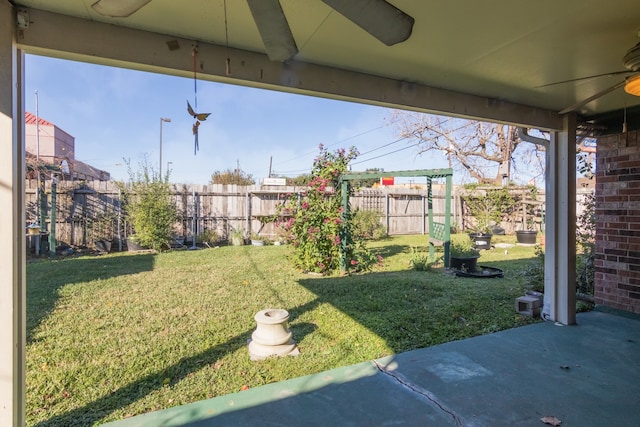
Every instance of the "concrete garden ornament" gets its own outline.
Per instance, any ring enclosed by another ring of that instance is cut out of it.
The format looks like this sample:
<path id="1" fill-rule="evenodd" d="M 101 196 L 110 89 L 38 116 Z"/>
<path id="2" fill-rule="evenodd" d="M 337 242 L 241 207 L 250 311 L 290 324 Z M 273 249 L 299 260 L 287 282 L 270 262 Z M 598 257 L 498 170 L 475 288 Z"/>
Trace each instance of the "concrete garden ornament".
<path id="1" fill-rule="evenodd" d="M 257 323 L 257 328 L 253 333 L 251 338 L 248 342 L 248 347 L 250 359 L 255 361 L 264 359 L 271 356 L 283 356 L 290 355 L 295 356 L 299 354 L 299 350 L 292 338 L 292 334 L 287 325 L 289 314 L 286 310 L 280 309 L 265 309 L 257 313 L 254 317 Z"/>

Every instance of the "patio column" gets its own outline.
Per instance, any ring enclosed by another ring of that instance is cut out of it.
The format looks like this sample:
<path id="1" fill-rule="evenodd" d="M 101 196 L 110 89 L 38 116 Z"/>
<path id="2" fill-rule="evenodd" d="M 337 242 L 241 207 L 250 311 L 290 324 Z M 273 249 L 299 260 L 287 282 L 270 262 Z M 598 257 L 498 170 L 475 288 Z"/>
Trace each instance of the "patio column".
<path id="1" fill-rule="evenodd" d="M 576 114 L 568 114 L 563 117 L 563 131 L 552 133 L 547 155 L 546 165 L 547 169 L 546 184 L 546 224 L 545 228 L 546 250 L 545 256 L 544 313 L 552 320 L 568 325 L 575 324 L 576 320 L 575 304 L 576 250 L 576 171 L 575 163 L 576 155 Z"/>
<path id="2" fill-rule="evenodd" d="M 25 405 L 24 388 L 25 378 L 25 231 L 24 202 L 24 126 L 23 85 L 24 81 L 23 64 L 24 54 L 16 47 L 16 27 L 14 9 L 8 0 L 0 0 L 0 204 L 1 208 L 0 219 L 0 296 L 0 418 L 2 425 L 24 426 Z"/>

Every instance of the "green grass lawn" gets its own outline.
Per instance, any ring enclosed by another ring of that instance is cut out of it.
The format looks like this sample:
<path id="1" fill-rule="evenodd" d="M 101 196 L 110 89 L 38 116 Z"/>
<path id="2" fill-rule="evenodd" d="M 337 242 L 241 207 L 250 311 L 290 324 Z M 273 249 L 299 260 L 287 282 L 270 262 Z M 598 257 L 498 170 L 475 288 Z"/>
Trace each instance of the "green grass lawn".
<path id="1" fill-rule="evenodd" d="M 479 264 L 503 268 L 505 279 L 456 278 L 437 271 L 414 271 L 408 266 L 413 246 L 427 251 L 425 236 L 398 236 L 369 244 L 385 258 L 384 267 L 367 274 L 339 277 L 310 276 L 295 270 L 287 259 L 290 246 L 234 247 L 152 254 L 117 254 L 37 261 L 27 266 L 27 425 L 86 426 L 239 391 L 245 386 L 253 387 L 423 347 L 514 327 L 533 322 L 514 313 L 514 298 L 523 294 L 525 283 L 523 272 L 534 257 L 534 248 L 518 247 L 483 252 Z M 296 357 L 274 358 L 256 362 L 250 362 L 246 344 L 255 328 L 254 313 L 266 308 L 284 308 L 290 312 L 290 327 L 302 353 Z M 514 238 L 502 236 L 502 241 L 514 242 Z"/>

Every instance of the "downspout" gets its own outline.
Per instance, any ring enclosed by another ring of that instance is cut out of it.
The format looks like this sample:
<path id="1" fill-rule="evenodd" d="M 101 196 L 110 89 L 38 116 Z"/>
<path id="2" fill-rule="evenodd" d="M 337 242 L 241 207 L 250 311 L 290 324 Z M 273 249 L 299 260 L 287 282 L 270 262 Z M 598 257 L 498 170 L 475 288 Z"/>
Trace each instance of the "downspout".
<path id="1" fill-rule="evenodd" d="M 528 128 L 518 127 L 517 130 L 517 135 L 521 140 L 542 146 L 545 150 L 545 174 L 547 174 L 551 167 L 550 161 L 550 157 L 548 154 L 548 150 L 550 146 L 550 141 L 543 138 L 533 136 L 528 134 Z M 548 293 L 544 292 L 543 306 L 541 314 L 541 318 L 545 320 L 550 320 L 550 315 L 551 311 L 550 307 L 551 303 Z M 545 179 L 545 199 L 550 193 L 551 195 L 552 188 L 550 180 Z M 547 280 L 545 276 L 545 291 L 546 291 L 546 284 Z M 545 212 L 546 210 L 546 202 L 545 204 Z M 545 253 L 545 259 L 546 257 L 546 251 Z M 545 275 L 546 277 L 546 270 Z"/>
<path id="2" fill-rule="evenodd" d="M 518 127 L 517 130 L 517 135 L 521 140 L 545 147 L 545 149 L 549 148 L 550 141 L 546 140 L 547 139 L 532 136 L 527 133 L 528 128 Z"/>

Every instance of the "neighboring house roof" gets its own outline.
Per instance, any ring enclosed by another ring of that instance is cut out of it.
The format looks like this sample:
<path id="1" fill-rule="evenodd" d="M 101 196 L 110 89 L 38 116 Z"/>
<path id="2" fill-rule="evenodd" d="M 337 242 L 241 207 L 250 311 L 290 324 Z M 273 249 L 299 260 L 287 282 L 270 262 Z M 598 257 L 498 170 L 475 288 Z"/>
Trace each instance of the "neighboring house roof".
<path id="1" fill-rule="evenodd" d="M 50 156 L 39 155 L 40 159 L 41 165 L 47 164 L 56 170 L 60 170 L 60 165 L 66 160 L 69 167 L 69 174 L 62 174 L 69 179 L 78 179 L 83 180 L 92 179 L 105 181 L 110 180 L 110 173 L 106 171 L 96 168 L 75 158 L 72 152 L 68 157 Z M 56 136 L 59 131 L 73 139 L 71 135 L 59 128 L 54 124 L 38 116 L 37 123 L 41 126 L 50 126 L 56 128 Z M 35 170 L 36 156 L 27 150 L 26 155 L 27 166 Z M 25 124 L 30 125 L 36 125 L 36 116 L 29 112 L 25 112 Z M 54 139 L 53 143 L 56 143 Z"/>
<path id="2" fill-rule="evenodd" d="M 46 170 L 53 171 L 60 173 L 63 179 L 80 180 L 96 180 L 107 181 L 111 179 L 109 172 L 97 168 L 76 159 L 72 159 L 54 158 L 45 162 L 41 159 L 41 163 L 42 167 L 46 167 Z M 33 178 L 36 176 L 30 174 L 31 171 L 35 170 L 36 158 L 32 153 L 27 152 L 26 154 L 27 170 L 27 178 Z M 69 168 L 69 173 L 63 173 L 61 165 L 63 161 L 67 161 Z"/>
<path id="3" fill-rule="evenodd" d="M 79 178 L 84 177 L 85 179 L 89 177 L 104 181 L 110 180 L 110 173 L 106 171 L 96 168 L 88 164 L 78 160 L 69 160 L 69 165 L 71 173 L 74 178 Z"/>
<path id="4" fill-rule="evenodd" d="M 33 114 L 29 112 L 25 112 L 25 123 L 28 124 L 36 124 L 36 116 Z M 40 125 L 47 126 L 54 126 L 54 124 L 40 117 L 38 117 L 38 122 Z"/>

